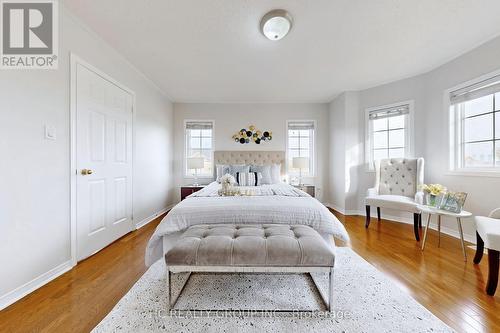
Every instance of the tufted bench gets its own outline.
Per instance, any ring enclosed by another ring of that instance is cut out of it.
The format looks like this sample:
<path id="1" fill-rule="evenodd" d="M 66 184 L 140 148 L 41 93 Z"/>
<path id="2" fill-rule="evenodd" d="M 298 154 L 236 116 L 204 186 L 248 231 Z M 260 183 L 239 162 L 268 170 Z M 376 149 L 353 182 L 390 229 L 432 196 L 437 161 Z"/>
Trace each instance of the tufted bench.
<path id="1" fill-rule="evenodd" d="M 333 290 L 333 270 L 335 259 L 333 250 L 316 231 L 307 226 L 297 225 L 262 224 L 256 225 L 219 224 L 215 225 L 198 225 L 188 228 L 176 243 L 165 255 L 168 274 L 168 306 L 173 308 L 177 299 L 171 302 L 170 274 L 181 272 L 215 272 L 248 273 L 301 273 L 324 272 L 329 273 L 329 288 L 328 297 L 324 297 L 320 290 L 322 298 L 330 311 L 331 309 Z"/>

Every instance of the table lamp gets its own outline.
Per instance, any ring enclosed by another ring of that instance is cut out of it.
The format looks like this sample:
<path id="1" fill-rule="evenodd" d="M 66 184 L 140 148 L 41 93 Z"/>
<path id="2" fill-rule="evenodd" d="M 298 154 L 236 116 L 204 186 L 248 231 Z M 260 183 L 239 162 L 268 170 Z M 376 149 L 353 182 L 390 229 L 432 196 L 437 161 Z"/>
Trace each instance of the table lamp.
<path id="1" fill-rule="evenodd" d="M 187 168 L 192 170 L 193 169 L 195 170 L 194 177 L 195 177 L 193 186 L 199 186 L 198 181 L 198 169 L 200 169 L 204 168 L 204 157 L 190 157 L 188 158 L 187 159 Z"/>
<path id="2" fill-rule="evenodd" d="M 292 161 L 293 167 L 295 169 L 299 169 L 299 186 L 302 186 L 302 169 L 305 169 L 309 167 L 309 159 L 306 157 L 294 157 Z"/>

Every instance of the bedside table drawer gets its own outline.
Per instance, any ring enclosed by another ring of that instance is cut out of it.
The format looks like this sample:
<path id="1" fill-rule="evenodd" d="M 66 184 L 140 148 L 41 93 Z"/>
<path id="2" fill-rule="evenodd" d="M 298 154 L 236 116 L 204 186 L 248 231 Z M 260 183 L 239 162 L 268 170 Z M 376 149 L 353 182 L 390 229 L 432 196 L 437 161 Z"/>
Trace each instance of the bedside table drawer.
<path id="1" fill-rule="evenodd" d="M 204 187 L 202 186 L 185 186 L 181 187 L 181 201 L 185 199 L 188 196 L 202 189 Z"/>
<path id="2" fill-rule="evenodd" d="M 301 185 L 303 186 L 295 185 L 291 185 L 305 192 L 310 195 L 310 196 L 315 197 L 315 186 L 313 185 Z"/>

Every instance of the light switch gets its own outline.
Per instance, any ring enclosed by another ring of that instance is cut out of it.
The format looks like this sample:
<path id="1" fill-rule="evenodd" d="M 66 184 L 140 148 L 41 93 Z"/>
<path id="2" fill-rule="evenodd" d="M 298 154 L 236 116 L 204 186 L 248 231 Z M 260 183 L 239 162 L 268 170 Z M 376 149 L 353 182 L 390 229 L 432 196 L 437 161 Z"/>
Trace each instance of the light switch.
<path id="1" fill-rule="evenodd" d="M 45 139 L 50 140 L 56 140 L 56 128 L 53 126 L 49 125 L 45 125 Z"/>

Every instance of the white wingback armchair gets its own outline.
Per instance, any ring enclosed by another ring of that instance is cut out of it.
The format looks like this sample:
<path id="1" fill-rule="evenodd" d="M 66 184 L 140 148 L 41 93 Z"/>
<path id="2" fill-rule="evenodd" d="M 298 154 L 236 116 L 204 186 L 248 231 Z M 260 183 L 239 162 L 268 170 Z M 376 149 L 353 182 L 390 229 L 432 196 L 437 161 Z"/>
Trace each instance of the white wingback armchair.
<path id="1" fill-rule="evenodd" d="M 488 250 L 488 270 L 489 270 L 486 288 L 486 293 L 492 297 L 495 293 L 498 282 L 500 254 L 500 208 L 497 208 L 490 213 L 488 217 L 480 216 L 476 216 L 475 220 L 477 243 L 476 252 L 474 260 L 474 264 L 479 264 L 483 255 L 485 246 Z"/>
<path id="2" fill-rule="evenodd" d="M 370 221 L 370 206 L 376 206 L 378 219 L 380 222 L 380 209 L 385 208 L 410 212 L 414 214 L 414 229 L 416 241 L 420 241 L 419 230 L 421 223 L 421 214 L 416 205 L 423 204 L 424 193 L 418 190 L 424 181 L 424 158 L 415 159 L 401 158 L 385 159 L 375 162 L 375 169 L 376 177 L 375 184 L 373 188 L 368 189 L 365 201 L 366 209 L 366 222 L 365 227 L 368 228 Z"/>

